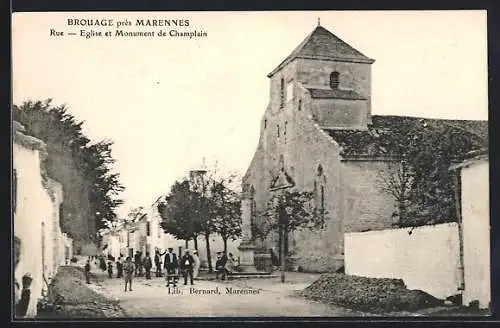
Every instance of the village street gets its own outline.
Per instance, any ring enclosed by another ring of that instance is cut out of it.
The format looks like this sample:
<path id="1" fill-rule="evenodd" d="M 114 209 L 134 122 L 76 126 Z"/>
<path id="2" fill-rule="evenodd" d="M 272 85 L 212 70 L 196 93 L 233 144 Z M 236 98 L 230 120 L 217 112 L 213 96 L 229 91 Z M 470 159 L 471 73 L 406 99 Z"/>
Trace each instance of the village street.
<path id="1" fill-rule="evenodd" d="M 163 278 L 154 277 L 150 280 L 145 280 L 142 276 L 134 279 L 132 292 L 123 292 L 123 279 L 114 278 L 110 279 L 103 277 L 102 281 L 88 285 L 94 290 L 110 298 L 118 300 L 120 305 L 130 317 L 217 317 L 221 316 L 234 317 L 262 317 L 285 316 L 291 317 L 320 316 L 362 316 L 362 313 L 338 307 L 330 306 L 292 296 L 293 291 L 304 288 L 307 284 L 303 283 L 282 285 L 266 279 L 253 279 L 237 281 L 216 281 L 196 280 L 194 286 L 178 284 L 181 294 L 170 294 Z M 226 294 L 226 288 L 250 290 L 249 284 L 259 285 L 257 294 Z M 191 287 L 201 290 L 212 290 L 218 288 L 221 294 L 190 294 Z"/>

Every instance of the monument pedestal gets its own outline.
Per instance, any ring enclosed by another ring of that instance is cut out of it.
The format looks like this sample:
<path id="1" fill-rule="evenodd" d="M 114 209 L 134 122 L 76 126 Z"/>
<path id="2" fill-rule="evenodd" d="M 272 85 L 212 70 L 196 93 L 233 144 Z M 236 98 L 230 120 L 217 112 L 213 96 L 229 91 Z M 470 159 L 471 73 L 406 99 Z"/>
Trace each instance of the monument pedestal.
<path id="1" fill-rule="evenodd" d="M 239 252 L 240 256 L 240 272 L 245 273 L 256 272 L 254 273 L 258 272 L 258 271 L 255 266 L 254 261 L 254 251 L 255 247 L 251 241 L 242 241 L 238 247 Z"/>

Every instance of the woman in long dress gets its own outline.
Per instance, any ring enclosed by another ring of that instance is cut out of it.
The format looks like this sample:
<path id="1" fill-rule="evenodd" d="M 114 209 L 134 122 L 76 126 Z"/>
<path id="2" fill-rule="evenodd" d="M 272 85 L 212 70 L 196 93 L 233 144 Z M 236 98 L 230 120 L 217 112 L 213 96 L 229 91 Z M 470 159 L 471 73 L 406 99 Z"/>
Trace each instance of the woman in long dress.
<path id="1" fill-rule="evenodd" d="M 228 256 L 226 263 L 224 267 L 225 270 L 227 274 L 231 274 L 234 272 L 235 268 L 235 261 L 232 253 L 229 253 Z"/>
<path id="2" fill-rule="evenodd" d="M 192 256 L 194 260 L 193 274 L 193 278 L 197 278 L 199 274 L 199 270 L 200 268 L 201 262 L 198 255 L 198 251 L 196 250 L 195 249 L 192 255 Z"/>

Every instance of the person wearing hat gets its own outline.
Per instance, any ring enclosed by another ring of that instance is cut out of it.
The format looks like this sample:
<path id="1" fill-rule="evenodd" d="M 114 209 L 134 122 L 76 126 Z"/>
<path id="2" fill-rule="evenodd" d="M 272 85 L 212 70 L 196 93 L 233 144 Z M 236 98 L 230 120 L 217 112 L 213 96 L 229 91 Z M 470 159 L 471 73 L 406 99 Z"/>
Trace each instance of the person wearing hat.
<path id="1" fill-rule="evenodd" d="M 216 277 L 214 278 L 218 279 L 219 278 L 219 274 L 223 275 L 224 269 L 224 265 L 222 261 L 222 252 L 217 252 L 217 257 L 215 266 L 216 272 Z"/>
<path id="2" fill-rule="evenodd" d="M 176 287 L 176 279 L 175 275 L 178 268 L 178 262 L 177 255 L 173 252 L 173 248 L 169 247 L 164 259 L 164 267 L 166 272 L 165 277 L 166 282 L 166 286 L 169 287 L 171 280 L 173 284 L 173 287 Z"/>
<path id="3" fill-rule="evenodd" d="M 124 277 L 125 279 L 125 293 L 127 290 L 127 286 L 129 286 L 129 291 L 132 291 L 132 281 L 135 267 L 130 256 L 128 256 L 125 261 L 123 265 L 123 269 L 125 273 Z"/>
<path id="4" fill-rule="evenodd" d="M 22 289 L 16 278 L 14 278 L 15 306 L 15 317 L 25 317 L 28 312 L 29 307 L 31 298 L 31 292 L 30 287 L 33 280 L 30 273 L 25 273 L 22 277 Z M 14 239 L 14 270 L 16 269 L 20 261 L 21 247 L 21 241 L 19 237 L 15 236 Z"/>
<path id="5" fill-rule="evenodd" d="M 193 279 L 193 271 L 195 262 L 193 256 L 191 255 L 189 250 L 186 250 L 184 255 L 181 259 L 180 264 L 184 279 L 184 285 L 187 285 L 188 275 L 190 279 L 190 284 L 192 285 L 194 284 Z"/>
<path id="6" fill-rule="evenodd" d="M 197 250 L 194 250 L 192 256 L 194 260 L 193 277 L 196 278 L 198 277 L 200 267 L 201 263 Z"/>

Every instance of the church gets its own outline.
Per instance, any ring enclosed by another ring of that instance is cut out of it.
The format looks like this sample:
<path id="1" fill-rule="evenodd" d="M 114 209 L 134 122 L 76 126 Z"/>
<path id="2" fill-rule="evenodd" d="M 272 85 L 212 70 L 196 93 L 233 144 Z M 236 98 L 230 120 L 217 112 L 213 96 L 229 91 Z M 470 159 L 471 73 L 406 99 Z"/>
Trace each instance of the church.
<path id="1" fill-rule="evenodd" d="M 326 212 L 327 222 L 325 229 L 317 231 L 302 230 L 293 232 L 287 241 L 289 253 L 296 267 L 300 266 L 304 271 L 317 272 L 335 271 L 344 266 L 344 233 L 393 228 L 395 219 L 393 214 L 397 205 L 393 197 L 381 189 L 379 176 L 392 169 L 390 163 L 397 162 L 393 154 L 379 142 L 381 135 L 389 138 L 396 138 L 405 133 L 405 127 L 409 125 L 451 130 L 472 140 L 469 151 L 488 146 L 488 121 L 443 120 L 410 117 L 372 115 L 371 104 L 371 67 L 375 60 L 358 51 L 319 24 L 268 76 L 270 80 L 270 98 L 260 124 L 260 136 L 257 148 L 242 182 L 243 189 L 249 191 L 252 202 L 251 211 L 252 225 L 257 225 L 273 192 L 273 185 L 278 181 L 284 181 L 298 190 L 314 192 L 314 204 Z M 263 249 L 272 249 L 279 255 L 279 242 L 275 233 L 261 239 L 253 237 L 255 245 Z"/>

